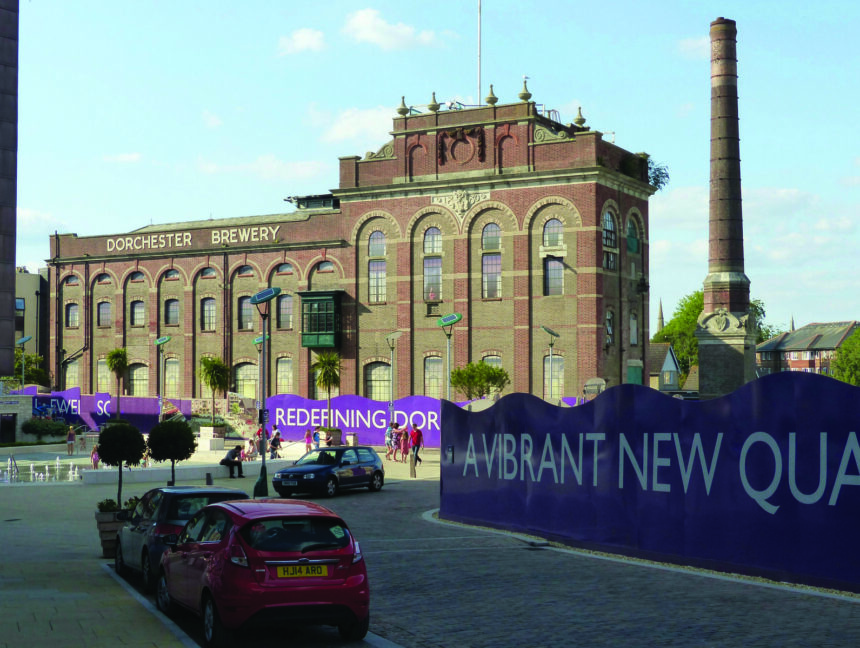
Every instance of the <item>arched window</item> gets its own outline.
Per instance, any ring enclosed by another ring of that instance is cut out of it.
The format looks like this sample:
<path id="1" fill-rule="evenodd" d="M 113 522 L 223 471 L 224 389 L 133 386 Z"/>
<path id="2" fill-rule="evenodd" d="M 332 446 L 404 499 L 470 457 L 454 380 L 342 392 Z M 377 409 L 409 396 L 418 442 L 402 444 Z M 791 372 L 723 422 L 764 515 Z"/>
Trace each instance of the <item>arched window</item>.
<path id="1" fill-rule="evenodd" d="M 424 254 L 441 254 L 442 250 L 442 239 L 440 230 L 436 227 L 430 227 L 424 232 L 423 249 Z"/>
<path id="2" fill-rule="evenodd" d="M 430 356 L 425 358 L 424 363 L 424 395 L 433 398 L 441 399 L 443 397 L 442 390 L 443 377 L 442 362 L 442 358 L 438 356 Z"/>
<path id="3" fill-rule="evenodd" d="M 167 299 L 164 304 L 164 324 L 166 325 L 175 326 L 179 324 L 179 299 Z"/>
<path id="4" fill-rule="evenodd" d="M 603 246 L 603 268 L 609 270 L 617 270 L 617 233 L 615 217 L 610 211 L 605 211 L 603 219 L 603 234 L 602 238 Z"/>
<path id="5" fill-rule="evenodd" d="M 490 366 L 497 368 L 502 368 L 502 360 L 501 356 L 497 355 L 487 355 L 482 358 L 482 362 Z"/>
<path id="6" fill-rule="evenodd" d="M 544 400 L 558 401 L 564 396 L 564 357 L 559 355 L 554 354 L 551 356 L 544 356 Z"/>
<path id="7" fill-rule="evenodd" d="M 562 295 L 564 291 L 563 278 L 563 259 L 556 257 L 548 256 L 544 258 L 544 296 L 555 295 Z"/>
<path id="8" fill-rule="evenodd" d="M 327 389 L 318 386 L 317 381 L 318 372 L 313 371 L 311 377 L 312 399 L 317 400 L 322 400 L 327 399 L 329 394 Z M 332 386 L 330 394 L 331 398 L 333 398 L 339 395 L 339 386 Z"/>
<path id="9" fill-rule="evenodd" d="M 164 396 L 168 398 L 179 398 L 179 375 L 180 363 L 178 358 L 168 358 L 165 360 L 164 379 Z"/>
<path id="10" fill-rule="evenodd" d="M 143 273 L 144 272 L 136 271 L 131 273 L 129 277 L 129 281 L 137 283 L 138 282 L 145 282 L 145 277 Z"/>
<path id="11" fill-rule="evenodd" d="M 201 270 L 200 275 L 200 279 L 213 279 L 217 277 L 217 273 L 216 270 L 210 267 L 208 267 Z"/>
<path id="12" fill-rule="evenodd" d="M 321 261 L 317 266 L 317 272 L 323 273 L 326 272 L 334 272 L 334 264 L 329 261 Z"/>
<path id="13" fill-rule="evenodd" d="M 289 263 L 283 263 L 278 265 L 276 269 L 276 274 L 293 274 L 293 266 Z"/>
<path id="14" fill-rule="evenodd" d="M 365 366 L 365 396 L 370 399 L 380 401 L 389 401 L 391 396 L 391 367 L 388 363 L 382 362 L 374 362 Z"/>
<path id="15" fill-rule="evenodd" d="M 164 276 L 164 280 L 175 281 L 180 279 L 180 274 L 178 270 L 174 269 L 170 269 L 165 272 Z"/>
<path id="16" fill-rule="evenodd" d="M 67 328 L 77 328 L 79 325 L 79 307 L 77 303 L 70 303 L 65 305 L 65 324 Z"/>
<path id="17" fill-rule="evenodd" d="M 129 366 L 128 371 L 128 394 L 131 396 L 148 396 L 149 369 L 145 364 L 136 363 Z"/>
<path id="18" fill-rule="evenodd" d="M 639 229 L 634 218 L 631 217 L 628 221 L 626 237 L 627 243 L 627 251 L 633 254 L 638 254 L 640 251 L 640 244 Z"/>
<path id="19" fill-rule="evenodd" d="M 96 284 L 111 284 L 111 276 L 106 273 L 102 273 L 96 276 Z"/>
<path id="20" fill-rule="evenodd" d="M 250 277 L 254 276 L 253 268 L 249 265 L 242 265 L 237 271 L 237 275 L 243 277 Z"/>
<path id="21" fill-rule="evenodd" d="M 383 232 L 378 230 L 371 233 L 368 243 L 368 255 L 372 257 L 379 256 L 386 256 L 386 238 Z"/>
<path id="22" fill-rule="evenodd" d="M 75 286 L 79 285 L 79 281 L 78 277 L 74 275 L 69 275 L 71 276 L 66 277 L 64 281 L 64 284 L 68 286 Z"/>
<path id="23" fill-rule="evenodd" d="M 561 221 L 555 218 L 552 218 L 545 223 L 543 231 L 543 246 L 548 247 L 556 247 L 562 245 L 562 231 L 563 229 Z"/>
<path id="24" fill-rule="evenodd" d="M 483 228 L 482 235 L 482 249 L 486 251 L 489 250 L 500 250 L 501 230 L 498 224 L 494 223 L 489 223 Z"/>
<path id="25" fill-rule="evenodd" d="M 97 327 L 109 327 L 111 324 L 111 303 L 106 301 L 97 303 Z"/>
<path id="26" fill-rule="evenodd" d="M 293 299 L 292 295 L 282 295 L 277 296 L 277 321 L 276 326 L 280 329 L 293 329 Z"/>
<path id="27" fill-rule="evenodd" d="M 216 300 L 211 297 L 206 297 L 201 300 L 200 321 L 200 328 L 204 331 L 214 331 L 216 324 Z"/>
<path id="28" fill-rule="evenodd" d="M 238 307 L 237 311 L 238 315 L 238 330 L 252 330 L 254 325 L 253 322 L 253 318 L 254 308 L 250 301 L 250 297 L 245 296 L 238 299 Z"/>
<path id="29" fill-rule="evenodd" d="M 292 370 L 292 359 L 287 357 L 282 357 L 277 359 L 276 364 L 276 394 L 290 394 L 294 393 L 293 387 Z"/>
<path id="30" fill-rule="evenodd" d="M 235 390 L 240 396 L 248 398 L 257 398 L 258 370 L 257 365 L 249 363 L 242 363 L 235 366 L 234 370 Z"/>

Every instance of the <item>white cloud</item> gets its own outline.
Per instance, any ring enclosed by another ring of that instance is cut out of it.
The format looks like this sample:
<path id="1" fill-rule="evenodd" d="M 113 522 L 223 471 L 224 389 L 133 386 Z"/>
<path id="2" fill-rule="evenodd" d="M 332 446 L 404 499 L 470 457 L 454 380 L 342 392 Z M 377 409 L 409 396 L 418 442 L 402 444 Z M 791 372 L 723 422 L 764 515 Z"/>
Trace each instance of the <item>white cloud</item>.
<path id="1" fill-rule="evenodd" d="M 140 153 L 123 153 L 103 156 L 103 160 L 107 162 L 126 163 L 135 163 L 140 161 L 142 157 Z"/>
<path id="2" fill-rule="evenodd" d="M 207 128 L 216 128 L 222 125 L 222 120 L 216 115 L 212 113 L 208 110 L 204 110 L 202 114 L 202 118 L 204 123 Z"/>
<path id="3" fill-rule="evenodd" d="M 304 51 L 320 51 L 324 49 L 325 45 L 323 32 L 309 28 L 301 28 L 294 31 L 288 36 L 283 36 L 279 39 L 278 46 L 278 52 L 280 56 L 284 56 L 297 53 Z"/>
<path id="4" fill-rule="evenodd" d="M 710 60 L 710 39 L 707 35 L 701 37 L 689 38 L 679 41 L 677 48 L 678 52 L 683 58 L 691 60 Z"/>
<path id="5" fill-rule="evenodd" d="M 393 24 L 387 22 L 382 18 L 377 10 L 368 8 L 354 12 L 348 16 L 342 31 L 357 42 L 364 42 L 374 44 L 387 51 L 399 49 L 405 49 L 418 46 L 426 46 L 434 44 L 437 40 L 434 32 L 426 30 L 418 31 L 412 26 L 401 23 Z"/>
<path id="6" fill-rule="evenodd" d="M 367 109 L 350 108 L 341 112 L 331 121 L 323 133 L 322 140 L 326 142 L 357 141 L 373 148 L 377 149 L 390 140 L 389 132 L 392 127 L 393 108 L 380 106 L 375 108 Z"/>
<path id="7" fill-rule="evenodd" d="M 266 181 L 290 182 L 310 180 L 324 176 L 330 172 L 329 165 L 323 162 L 315 161 L 287 162 L 279 159 L 272 154 L 263 154 L 251 162 L 240 164 L 224 165 L 208 160 L 199 159 L 197 165 L 201 172 L 209 175 L 220 174 L 235 174 L 254 175 Z"/>
<path id="8" fill-rule="evenodd" d="M 27 235 L 32 234 L 45 235 L 46 231 L 62 225 L 61 221 L 50 214 L 32 209 L 21 207 L 17 207 L 17 223 L 16 230 L 19 235 Z"/>

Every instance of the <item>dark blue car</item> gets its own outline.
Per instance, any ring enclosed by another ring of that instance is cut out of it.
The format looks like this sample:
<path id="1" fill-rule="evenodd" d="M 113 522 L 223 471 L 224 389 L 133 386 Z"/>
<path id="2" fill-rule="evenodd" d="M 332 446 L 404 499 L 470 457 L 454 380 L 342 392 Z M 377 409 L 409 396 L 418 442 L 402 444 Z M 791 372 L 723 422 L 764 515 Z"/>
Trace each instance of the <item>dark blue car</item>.
<path id="1" fill-rule="evenodd" d="M 384 469 L 382 460 L 373 448 L 368 446 L 337 446 L 313 450 L 297 460 L 294 464 L 275 473 L 272 479 L 274 490 L 282 497 L 289 497 L 295 493 L 321 494 L 331 498 L 341 489 L 366 487 L 372 491 L 380 491 L 384 482 Z"/>

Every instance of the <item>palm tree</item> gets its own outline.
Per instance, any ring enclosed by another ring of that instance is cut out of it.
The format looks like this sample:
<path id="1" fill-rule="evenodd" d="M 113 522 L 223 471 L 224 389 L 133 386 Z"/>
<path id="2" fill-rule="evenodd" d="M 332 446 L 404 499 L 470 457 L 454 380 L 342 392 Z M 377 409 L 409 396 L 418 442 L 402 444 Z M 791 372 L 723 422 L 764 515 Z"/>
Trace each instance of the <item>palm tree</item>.
<path id="1" fill-rule="evenodd" d="M 341 360 L 341 356 L 336 352 L 322 352 L 317 357 L 316 361 L 311 365 L 311 369 L 316 372 L 316 386 L 327 391 L 328 427 L 334 427 L 332 418 L 331 407 L 331 388 L 340 386 L 340 378 L 342 369 Z"/>
<path id="2" fill-rule="evenodd" d="M 212 392 L 211 424 L 214 428 L 215 408 L 215 394 L 219 391 L 226 394 L 230 383 L 230 367 L 219 358 L 212 356 L 203 356 L 200 361 L 201 369 L 201 380 Z"/>
<path id="3" fill-rule="evenodd" d="M 120 406 L 121 382 L 128 369 L 128 357 L 126 348 L 116 348 L 108 353 L 106 357 L 106 363 L 109 370 L 116 376 L 117 384 L 117 400 L 115 416 L 118 420 L 120 417 Z"/>

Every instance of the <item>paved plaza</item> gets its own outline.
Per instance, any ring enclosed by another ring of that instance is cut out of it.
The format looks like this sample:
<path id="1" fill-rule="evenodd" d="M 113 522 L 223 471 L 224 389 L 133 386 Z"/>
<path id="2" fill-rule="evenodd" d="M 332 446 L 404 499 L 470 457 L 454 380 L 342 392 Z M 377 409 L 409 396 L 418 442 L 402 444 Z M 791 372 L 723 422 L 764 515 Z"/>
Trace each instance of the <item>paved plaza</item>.
<path id="1" fill-rule="evenodd" d="M 352 491 L 322 502 L 346 518 L 361 543 L 371 579 L 371 633 L 363 644 L 384 648 L 451 648 L 641 646 L 860 646 L 860 599 L 686 571 L 604 558 L 550 546 L 532 538 L 437 522 L 432 512 L 439 507 L 439 452 L 427 450 L 416 479 L 410 479 L 406 465 L 386 462 L 387 483 L 380 493 Z M 93 516 L 96 501 L 116 495 L 116 484 L 86 485 L 79 481 L 0 485 L 0 648 L 131 647 L 161 648 L 197 645 L 197 621 L 187 616 L 167 621 L 131 581 L 118 580 L 101 554 Z M 241 637 L 236 645 L 258 642 L 298 647 L 345 645 L 334 630 L 285 628 L 276 636 L 252 632 Z M 233 480 L 217 477 L 214 483 L 253 489 L 255 479 Z M 158 483 L 124 485 L 123 496 L 139 495 Z M 190 461 L 216 464 L 222 453 L 203 453 Z M 298 444 L 287 449 L 297 456 L 303 448 Z"/>

